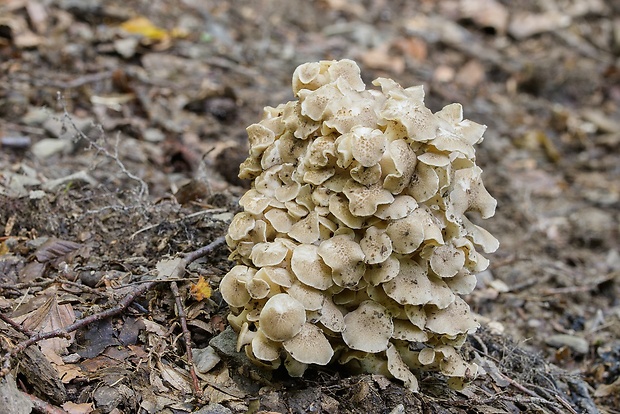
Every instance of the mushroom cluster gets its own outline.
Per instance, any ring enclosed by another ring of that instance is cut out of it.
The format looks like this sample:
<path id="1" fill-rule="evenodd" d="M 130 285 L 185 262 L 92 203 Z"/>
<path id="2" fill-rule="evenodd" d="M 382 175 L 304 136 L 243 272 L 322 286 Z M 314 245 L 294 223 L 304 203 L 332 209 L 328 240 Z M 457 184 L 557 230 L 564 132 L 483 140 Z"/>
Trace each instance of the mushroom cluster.
<path id="1" fill-rule="evenodd" d="M 252 179 L 252 186 L 239 201 L 243 209 L 231 222 L 226 239 L 237 265 L 221 280 L 220 292 L 232 310 L 227 320 L 238 333 L 237 350 L 244 349 L 249 358 L 262 366 L 276 368 L 283 362 L 291 376 L 301 376 L 309 364 L 325 365 L 334 360 L 366 372 L 382 373 L 400 379 L 412 390 L 417 390 L 417 380 L 411 370 L 436 370 L 448 377 L 448 383 L 456 387 L 476 376 L 477 366 L 464 360 L 458 352 L 467 335 L 479 327 L 466 302 L 459 296 L 470 293 L 476 285 L 475 274 L 487 268 L 488 261 L 478 250 L 488 253 L 497 250 L 498 242 L 489 232 L 470 221 L 465 214 L 474 210 L 484 219 L 494 215 L 496 203 L 483 185 L 473 146 L 482 141 L 485 126 L 463 119 L 461 104 L 449 104 L 435 114 L 425 106 L 423 86 L 403 88 L 391 79 L 379 78 L 372 83 L 380 89 L 366 90 L 357 64 L 350 60 L 305 63 L 294 71 L 292 86 L 297 100 L 266 109 L 262 121 L 247 128 L 250 144 L 249 157 L 240 167 L 240 178 Z"/>

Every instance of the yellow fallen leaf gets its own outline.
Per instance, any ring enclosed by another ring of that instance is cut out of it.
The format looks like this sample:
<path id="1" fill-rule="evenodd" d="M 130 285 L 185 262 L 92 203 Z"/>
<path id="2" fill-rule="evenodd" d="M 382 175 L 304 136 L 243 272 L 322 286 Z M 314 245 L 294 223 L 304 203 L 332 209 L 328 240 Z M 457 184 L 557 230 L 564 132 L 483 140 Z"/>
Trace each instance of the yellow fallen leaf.
<path id="1" fill-rule="evenodd" d="M 131 19 L 124 22 L 120 25 L 121 28 L 129 33 L 138 34 L 147 38 L 151 40 L 160 41 L 168 38 L 169 36 L 167 31 L 154 25 L 150 20 L 143 16 L 139 16 Z"/>
<path id="2" fill-rule="evenodd" d="M 205 277 L 200 277 L 197 283 L 191 286 L 190 291 L 193 297 L 198 301 L 210 298 L 212 294 L 212 290 L 208 282 L 203 278 Z"/>

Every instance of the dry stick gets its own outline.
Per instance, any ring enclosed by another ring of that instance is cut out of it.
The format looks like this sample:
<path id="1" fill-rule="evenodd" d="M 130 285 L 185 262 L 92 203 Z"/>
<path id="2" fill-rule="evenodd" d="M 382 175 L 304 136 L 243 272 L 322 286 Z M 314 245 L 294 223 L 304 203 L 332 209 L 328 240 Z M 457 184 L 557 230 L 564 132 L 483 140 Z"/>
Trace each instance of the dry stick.
<path id="1" fill-rule="evenodd" d="M 204 256 L 219 246 L 224 244 L 225 240 L 225 236 L 221 236 L 216 238 L 213 242 L 199 249 L 189 253 L 185 255 L 184 259 L 183 259 L 186 265 L 191 263 L 199 258 Z"/>
<path id="2" fill-rule="evenodd" d="M 189 371 L 192 379 L 192 386 L 194 394 L 197 398 L 200 398 L 202 394 L 197 376 L 194 368 L 193 359 L 193 355 L 191 345 L 191 335 L 187 327 L 186 315 L 184 309 L 181 299 L 179 290 L 176 281 L 172 281 L 171 284 L 171 289 L 175 298 L 175 301 L 182 329 L 183 336 L 184 338 L 187 356 L 187 362 L 189 367 Z"/>
<path id="3" fill-rule="evenodd" d="M 124 310 L 138 297 L 144 293 L 161 280 L 153 280 L 137 286 L 137 287 L 128 294 L 115 306 L 102 312 L 94 314 L 77 321 L 66 327 L 46 332 L 41 332 L 32 336 L 27 340 L 20 342 L 9 352 L 3 357 L 3 367 L 0 373 L 0 378 L 8 373 L 10 356 L 14 356 L 23 351 L 30 346 L 42 340 L 64 336 L 94 322 L 119 314 Z M 205 255 L 224 243 L 225 239 L 223 236 L 215 239 L 212 243 L 186 255 L 183 260 L 180 268 L 184 269 L 188 264 Z"/>
<path id="4" fill-rule="evenodd" d="M 562 406 L 563 406 L 572 414 L 578 414 L 572 406 L 563 398 L 556 394 L 555 397 L 559 402 Z"/>
<path id="5" fill-rule="evenodd" d="M 32 404 L 35 411 L 44 414 L 70 414 L 63 409 L 53 405 L 35 396 L 22 392 L 22 395 L 29 399 Z"/>
<path id="6" fill-rule="evenodd" d="M 25 328 L 20 324 L 14 321 L 10 318 L 0 313 L 0 319 L 18 331 L 29 337 L 35 334 L 35 333 Z"/>
<path id="7" fill-rule="evenodd" d="M 17 344 L 10 352 L 5 355 L 6 359 L 23 351 L 30 346 L 42 340 L 63 336 L 65 337 L 70 333 L 75 331 L 94 322 L 119 314 L 124 310 L 138 297 L 148 290 L 159 281 L 156 280 L 140 285 L 122 299 L 119 304 L 111 308 L 79 320 L 68 326 L 50 331 L 38 333 L 26 340 Z"/>
<path id="8" fill-rule="evenodd" d="M 192 379 L 192 386 L 194 394 L 197 398 L 201 397 L 202 393 L 193 363 L 193 355 L 191 347 L 191 335 L 188 329 L 186 316 L 176 281 L 171 281 L 171 288 L 174 295 L 185 343 L 187 356 L 187 362 L 189 367 L 189 371 Z M 199 249 L 189 253 L 183 258 L 180 268 L 184 268 L 191 263 L 201 257 L 207 254 L 225 242 L 225 238 L 222 236 L 217 238 L 211 243 Z"/>

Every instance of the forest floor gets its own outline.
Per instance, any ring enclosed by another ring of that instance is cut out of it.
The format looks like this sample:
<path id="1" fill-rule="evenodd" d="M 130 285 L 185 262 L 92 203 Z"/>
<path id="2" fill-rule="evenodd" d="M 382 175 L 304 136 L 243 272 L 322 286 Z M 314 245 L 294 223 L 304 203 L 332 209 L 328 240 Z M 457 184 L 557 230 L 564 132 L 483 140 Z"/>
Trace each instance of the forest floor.
<path id="1" fill-rule="evenodd" d="M 281 413 L 620 413 L 620 4 L 601 0 L 446 1 L 326 0 L 291 2 L 286 0 L 230 1 L 174 0 L 0 0 L 0 350 L 2 366 L 0 397 L 10 412 L 79 413 L 253 413 L 262 411 Z M 245 127 L 259 120 L 263 109 L 293 99 L 289 81 L 295 67 L 304 62 L 343 58 L 356 59 L 367 84 L 378 76 L 390 77 L 405 86 L 424 84 L 427 106 L 435 111 L 452 102 L 463 103 L 466 118 L 489 126 L 476 155 L 487 189 L 498 201 L 497 214 L 484 225 L 502 243 L 468 301 L 483 325 L 462 350 L 487 372 L 463 391 L 448 390 L 439 376 L 425 373 L 419 393 L 410 393 L 399 382 L 372 375 L 351 376 L 331 367 L 310 370 L 305 378 L 292 380 L 278 372 L 271 376 L 252 368 L 226 347 L 226 308 L 216 287 L 232 264 L 221 240 L 248 184 L 237 179 L 238 165 L 248 155 Z M 201 257 L 187 255 L 216 241 Z M 204 350 L 217 337 L 217 355 Z M 35 335 L 57 329 L 47 340 Z M 187 343 L 195 351 L 188 361 Z"/>

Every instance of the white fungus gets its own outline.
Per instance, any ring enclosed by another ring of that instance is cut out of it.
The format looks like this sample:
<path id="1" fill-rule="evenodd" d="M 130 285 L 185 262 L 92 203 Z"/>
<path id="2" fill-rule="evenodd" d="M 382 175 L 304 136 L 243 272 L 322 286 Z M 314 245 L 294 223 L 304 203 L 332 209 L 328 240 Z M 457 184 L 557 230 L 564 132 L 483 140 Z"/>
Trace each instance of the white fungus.
<path id="1" fill-rule="evenodd" d="M 403 88 L 391 79 L 379 78 L 372 83 L 379 89 L 366 90 L 357 65 L 352 60 L 309 62 L 294 70 L 292 88 L 297 100 L 265 109 L 263 120 L 247 128 L 250 143 L 249 158 L 241 164 L 239 177 L 253 180 L 251 189 L 239 200 L 243 210 L 233 218 L 226 239 L 237 265 L 221 280 L 220 291 L 232 310 L 228 321 L 239 334 L 238 344 L 256 364 L 275 369 L 283 362 L 291 376 L 301 376 L 310 364 L 342 363 L 369 372 L 391 375 L 415 392 L 419 386 L 414 372 L 422 370 L 438 371 L 448 378 L 448 385 L 459 387 L 476 376 L 477 366 L 464 360 L 458 350 L 465 338 L 479 326 L 465 301 L 459 297 L 475 289 L 475 274 L 484 270 L 489 262 L 478 250 L 490 254 L 498 248 L 497 239 L 465 216 L 471 211 L 484 219 L 494 215 L 496 202 L 483 186 L 480 168 L 476 165 L 474 146 L 482 141 L 485 126 L 464 119 L 461 104 L 449 104 L 435 114 L 425 106 L 422 86 Z"/>

